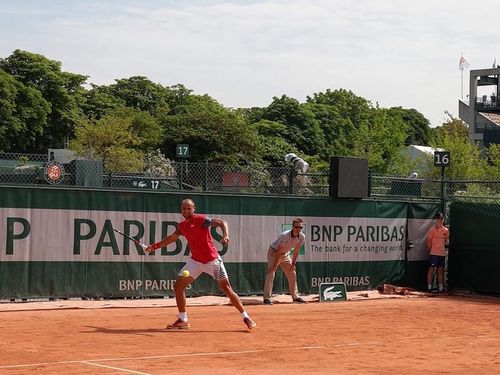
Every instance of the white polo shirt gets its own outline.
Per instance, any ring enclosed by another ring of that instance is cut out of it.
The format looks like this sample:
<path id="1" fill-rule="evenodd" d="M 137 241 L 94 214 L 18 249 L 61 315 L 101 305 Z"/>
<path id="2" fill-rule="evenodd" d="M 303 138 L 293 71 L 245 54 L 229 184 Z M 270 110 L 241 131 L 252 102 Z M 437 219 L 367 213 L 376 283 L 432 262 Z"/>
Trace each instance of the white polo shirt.
<path id="1" fill-rule="evenodd" d="M 274 250 L 279 250 L 281 254 L 285 254 L 289 252 L 293 249 L 299 250 L 304 243 L 305 239 L 305 234 L 301 232 L 299 234 L 297 237 L 292 237 L 292 229 L 282 232 L 279 237 L 275 241 L 271 243 L 270 248 Z"/>

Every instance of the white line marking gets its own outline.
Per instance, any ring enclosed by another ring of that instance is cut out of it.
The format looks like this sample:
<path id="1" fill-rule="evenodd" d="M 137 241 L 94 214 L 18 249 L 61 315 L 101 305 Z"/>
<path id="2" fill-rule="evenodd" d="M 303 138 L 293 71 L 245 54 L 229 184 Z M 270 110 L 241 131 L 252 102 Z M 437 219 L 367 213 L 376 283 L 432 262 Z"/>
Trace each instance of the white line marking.
<path id="1" fill-rule="evenodd" d="M 117 367 L 109 366 L 101 364 L 85 361 L 81 361 L 80 363 L 102 367 L 125 372 L 143 375 L 153 375 L 149 373 L 148 373 L 131 370 L 121 368 Z"/>
<path id="2" fill-rule="evenodd" d="M 107 362 L 111 361 L 132 360 L 141 360 L 156 359 L 169 358 L 184 357 L 207 356 L 229 355 L 233 355 L 255 353 L 263 352 L 266 350 L 248 350 L 244 351 L 220 352 L 213 352 L 191 353 L 178 354 L 164 355 L 153 356 L 137 357 L 111 358 L 88 360 L 94 362 Z"/>
<path id="3" fill-rule="evenodd" d="M 257 353 L 272 351 L 274 348 L 270 348 L 263 350 L 251 350 L 239 351 L 217 352 L 211 352 L 189 353 L 151 356 L 137 357 L 123 357 L 67 361 L 34 363 L 29 364 L 0 366 L 0 369 L 17 368 L 54 365 L 74 364 L 85 363 L 94 364 L 94 362 L 128 361 L 132 360 L 135 361 L 153 359 L 180 358 L 183 357 L 210 356 L 216 356 L 233 355 Z M 278 350 L 293 350 L 316 349 L 325 349 L 339 347 L 344 347 L 364 345 L 383 344 L 385 342 L 377 342 L 372 341 L 368 342 L 340 343 L 339 344 L 320 346 L 310 346 L 281 348 Z M 424 340 L 435 340 L 440 338 L 424 336 L 426 337 L 409 337 L 393 340 L 392 343 L 397 342 Z M 480 336 L 476 335 L 464 335 L 460 336 L 455 336 L 456 339 L 465 338 L 472 339 L 485 337 L 493 339 L 500 337 L 497 335 L 484 335 Z"/>
<path id="4" fill-rule="evenodd" d="M 83 361 L 74 360 L 73 361 L 69 361 L 51 362 L 46 362 L 36 363 L 17 365 L 12 365 L 0 366 L 0 369 L 7 368 L 21 368 L 28 367 L 43 366 L 52 365 L 71 364 L 80 363 Z"/>
<path id="5" fill-rule="evenodd" d="M 0 369 L 15 368 L 30 367 L 52 365 L 71 364 L 75 364 L 85 362 L 105 362 L 116 361 L 139 360 L 157 359 L 168 358 L 185 357 L 204 356 L 227 355 L 233 355 L 255 353 L 263 352 L 266 350 L 249 350 L 245 351 L 223 352 L 214 352 L 192 353 L 179 354 L 163 355 L 154 356 L 134 357 L 127 357 L 105 358 L 99 359 L 77 360 L 68 361 L 35 363 L 19 365 L 14 365 L 0 366 Z"/>

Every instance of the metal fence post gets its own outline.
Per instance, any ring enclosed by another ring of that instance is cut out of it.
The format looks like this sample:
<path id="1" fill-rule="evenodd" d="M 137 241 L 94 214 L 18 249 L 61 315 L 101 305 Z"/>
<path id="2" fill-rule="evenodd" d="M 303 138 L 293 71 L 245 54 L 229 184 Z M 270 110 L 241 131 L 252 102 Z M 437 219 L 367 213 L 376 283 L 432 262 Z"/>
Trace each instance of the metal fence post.
<path id="1" fill-rule="evenodd" d="M 441 165 L 441 211 L 444 215 L 445 209 L 445 166 L 443 165 Z"/>
<path id="2" fill-rule="evenodd" d="M 368 172 L 368 197 L 371 197 L 372 187 L 372 174 L 370 169 Z"/>
<path id="3" fill-rule="evenodd" d="M 293 166 L 291 166 L 289 172 L 289 180 L 288 193 L 293 195 L 294 187 L 295 170 Z"/>
<path id="4" fill-rule="evenodd" d="M 205 160 L 205 172 L 204 176 L 203 191 L 207 191 L 208 189 L 208 160 Z"/>
<path id="5" fill-rule="evenodd" d="M 183 162 L 179 162 L 180 164 L 180 187 L 179 185 L 180 190 L 183 190 L 184 185 L 183 182 L 183 174 L 184 164 Z"/>

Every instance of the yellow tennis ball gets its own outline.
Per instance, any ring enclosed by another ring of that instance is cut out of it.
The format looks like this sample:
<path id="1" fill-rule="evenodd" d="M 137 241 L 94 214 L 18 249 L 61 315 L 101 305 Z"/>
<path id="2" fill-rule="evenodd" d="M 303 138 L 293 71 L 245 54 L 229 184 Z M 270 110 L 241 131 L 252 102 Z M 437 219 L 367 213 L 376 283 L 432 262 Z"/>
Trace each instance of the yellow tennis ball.
<path id="1" fill-rule="evenodd" d="M 182 270 L 182 276 L 185 277 L 189 277 L 190 274 L 188 270 L 184 270 L 183 272 Z"/>

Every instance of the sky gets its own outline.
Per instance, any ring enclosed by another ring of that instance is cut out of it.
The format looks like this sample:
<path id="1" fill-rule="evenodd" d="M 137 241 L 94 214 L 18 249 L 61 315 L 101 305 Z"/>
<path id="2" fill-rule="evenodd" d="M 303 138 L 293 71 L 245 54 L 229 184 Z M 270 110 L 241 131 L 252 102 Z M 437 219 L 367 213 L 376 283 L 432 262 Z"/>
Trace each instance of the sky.
<path id="1" fill-rule="evenodd" d="M 500 65 L 500 31 L 498 24 L 500 0 L 484 0 L 479 3 L 453 0 L 223 0 L 149 0 L 145 1 L 113 0 L 0 0 L 0 58 L 6 58 L 16 49 L 26 50 L 61 62 L 63 70 L 88 76 L 87 84 L 110 85 L 118 79 L 139 75 L 166 86 L 182 84 L 197 94 L 208 94 L 226 107 L 266 107 L 277 97 L 286 95 L 304 103 L 308 96 L 331 89 L 347 89 L 381 107 L 415 108 L 427 118 L 432 126 L 437 126 L 447 119 L 446 111 L 458 117 L 458 100 L 468 94 L 468 70 L 459 71 L 459 60 L 462 53 L 472 69 L 491 68 L 496 56 Z"/>

